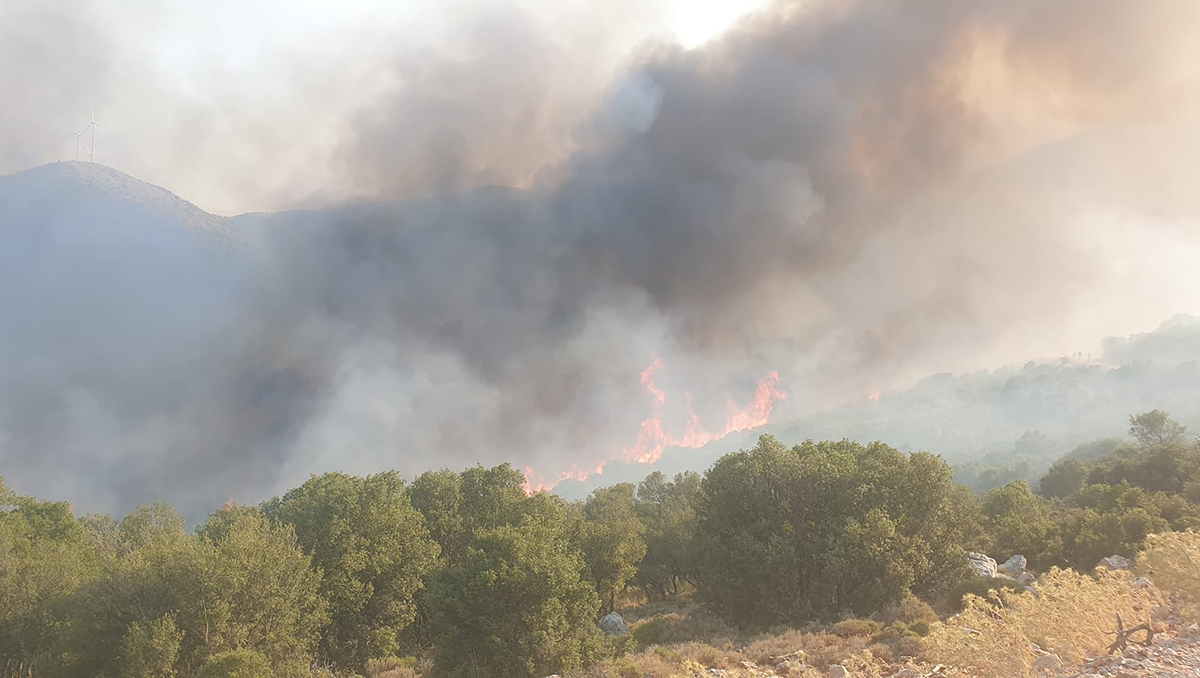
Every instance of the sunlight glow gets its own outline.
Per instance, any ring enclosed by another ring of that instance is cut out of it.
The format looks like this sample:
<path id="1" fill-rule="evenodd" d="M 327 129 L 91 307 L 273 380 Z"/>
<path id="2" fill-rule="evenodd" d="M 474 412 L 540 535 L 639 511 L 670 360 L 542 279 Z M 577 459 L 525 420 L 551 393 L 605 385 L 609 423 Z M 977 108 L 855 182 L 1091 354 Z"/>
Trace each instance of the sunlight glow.
<path id="1" fill-rule="evenodd" d="M 768 0 L 676 0 L 674 4 L 674 19 L 672 28 L 679 42 L 685 47 L 692 48 L 704 43 L 727 30 L 741 17 L 768 4 Z"/>

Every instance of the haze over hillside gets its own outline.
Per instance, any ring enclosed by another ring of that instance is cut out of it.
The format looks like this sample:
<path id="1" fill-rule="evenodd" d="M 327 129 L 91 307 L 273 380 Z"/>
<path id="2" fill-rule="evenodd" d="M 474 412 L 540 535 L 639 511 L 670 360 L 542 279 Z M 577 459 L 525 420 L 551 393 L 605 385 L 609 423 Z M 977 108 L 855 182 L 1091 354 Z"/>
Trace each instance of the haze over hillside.
<path id="1" fill-rule="evenodd" d="M 324 10 L 303 2 L 281 23 L 273 2 L 207 3 L 204 18 L 182 7 L 108 15 L 106 3 L 13 1 L 0 6 L 0 92 L 20 93 L 22 104 L 0 110 L 0 169 L 19 172 L 0 178 L 0 469 L 18 490 L 112 511 L 163 497 L 190 513 L 230 499 L 254 501 L 326 469 L 416 471 L 511 461 L 540 488 L 620 462 L 647 462 L 770 422 L 798 434 L 876 437 L 965 457 L 1005 452 L 1029 430 L 1068 441 L 1075 424 L 1040 419 L 1040 380 L 1077 380 L 1084 392 L 1057 385 L 1051 392 L 1118 394 L 1082 418 L 1081 431 L 1110 430 L 1128 413 L 1113 380 L 1123 373 L 1082 366 L 1017 369 L 945 383 L 929 374 L 965 374 L 1067 354 L 1102 355 L 1101 338 L 1144 332 L 1178 313 L 1200 314 L 1200 203 L 1191 181 L 1199 157 L 1200 5 L 1168 1 L 1153 13 L 1125 3 L 768 3 L 702 42 L 684 45 L 654 30 L 657 3 L 506 3 L 428 8 L 428 16 Z M 97 106 L 100 161 L 156 179 L 183 198 L 98 164 L 39 163 L 74 156 L 76 115 Z M 962 391 L 999 404 L 977 434 L 937 416 L 979 418 Z M 834 409 L 882 392 L 870 417 Z M 279 42 L 237 34 L 245 25 L 271 26 Z M 245 205 L 283 211 L 218 218 Z M 421 41 L 397 40 L 397 22 Z"/>
<path id="2" fill-rule="evenodd" d="M 311 472 L 340 469 L 363 473 L 393 467 L 411 474 L 436 466 L 514 460 L 548 474 L 637 445 L 666 456 L 654 469 L 702 469 L 716 457 L 770 431 L 787 438 L 885 439 L 909 449 L 929 449 L 955 462 L 1008 457 L 1024 434 L 1036 432 L 1047 456 L 1097 436 L 1121 434 L 1124 416 L 1142 407 L 1163 407 L 1190 425 L 1200 408 L 1200 323 L 1182 316 L 1149 334 L 1106 341 L 1103 355 L 1034 363 L 975 374 L 930 376 L 911 388 L 831 410 L 818 408 L 821 397 L 803 384 L 786 383 L 788 398 L 767 400 L 771 425 L 740 432 L 693 450 L 677 446 L 687 437 L 645 433 L 646 420 L 674 428 L 682 387 L 665 368 L 650 374 L 667 388 L 659 411 L 648 399 L 639 352 L 598 345 L 586 332 L 595 322 L 553 302 L 560 290 L 524 277 L 536 267 L 497 268 L 511 259 L 552 260 L 564 242 L 529 236 L 553 208 L 542 195 L 493 188 L 422 201 L 356 204 L 328 210 L 215 217 L 170 193 L 98 164 L 59 163 L 0 178 L 0 223 L 4 223 L 4 326 L 0 354 L 8 368 L 0 381 L 0 460 L 14 485 L 41 494 L 70 496 L 87 507 L 123 508 L 170 491 L 181 505 L 207 506 L 230 497 L 258 498 Z M 642 477 L 650 468 L 617 460 L 604 474 L 560 487 L 569 497 L 601 484 Z M 718 426 L 730 384 L 716 381 L 710 391 L 689 391 L 692 407 Z M 603 413 L 610 424 L 589 444 L 570 439 L 576 429 L 552 430 L 553 416 L 587 420 Z M 628 358 L 580 371 L 562 360 L 599 350 Z M 583 402 L 562 395 L 581 386 L 582 375 L 616 381 Z M 466 377 L 465 367 L 496 383 L 488 396 Z M 608 332 L 637 343 L 640 330 L 618 322 Z M 473 358 L 471 365 L 455 365 L 435 356 L 447 350 Z M 542 323 L 543 342 L 523 346 L 531 322 Z M 736 401 L 752 397 L 754 380 L 746 380 Z M 542 420 L 526 418 L 530 407 L 544 409 Z"/>

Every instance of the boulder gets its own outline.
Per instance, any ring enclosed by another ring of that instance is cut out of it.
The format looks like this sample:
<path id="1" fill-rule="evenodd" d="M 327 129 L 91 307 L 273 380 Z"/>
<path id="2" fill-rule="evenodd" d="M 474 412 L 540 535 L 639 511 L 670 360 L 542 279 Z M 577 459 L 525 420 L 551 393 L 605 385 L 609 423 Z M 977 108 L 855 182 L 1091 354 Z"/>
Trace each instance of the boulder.
<path id="1" fill-rule="evenodd" d="M 1015 578 L 1026 571 L 1027 561 L 1023 555 L 1014 555 L 997 567 L 997 571 Z"/>
<path id="2" fill-rule="evenodd" d="M 1114 555 L 1103 558 L 1096 567 L 1104 567 L 1111 570 L 1127 570 L 1132 567 L 1132 563 L 1129 559 L 1119 555 Z"/>
<path id="3" fill-rule="evenodd" d="M 630 628 L 623 618 L 615 612 L 611 612 L 600 621 L 599 626 L 605 634 L 617 636 L 626 635 L 630 633 Z"/>
<path id="4" fill-rule="evenodd" d="M 1029 587 L 1036 582 L 1036 577 L 1030 572 L 1026 571 L 1017 576 L 1016 581 L 1023 586 Z"/>
<path id="5" fill-rule="evenodd" d="M 844 666 L 837 664 L 831 664 L 828 669 L 828 674 L 829 678 L 851 678 L 851 674 Z"/>
<path id="6" fill-rule="evenodd" d="M 1033 652 L 1035 656 L 1034 668 L 1040 671 L 1044 671 L 1060 667 L 1062 663 L 1058 655 L 1045 650 L 1035 643 L 1031 643 L 1030 648 Z"/>
<path id="7" fill-rule="evenodd" d="M 993 578 L 997 576 L 997 564 L 995 560 L 983 554 L 972 552 L 968 554 L 968 564 L 976 576 L 989 578 Z"/>

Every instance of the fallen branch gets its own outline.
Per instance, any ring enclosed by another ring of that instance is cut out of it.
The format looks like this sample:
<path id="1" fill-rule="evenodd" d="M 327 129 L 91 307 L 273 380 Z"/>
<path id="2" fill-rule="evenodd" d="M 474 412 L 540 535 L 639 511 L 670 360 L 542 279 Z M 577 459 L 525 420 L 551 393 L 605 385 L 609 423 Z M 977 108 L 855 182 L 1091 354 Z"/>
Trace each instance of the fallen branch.
<path id="1" fill-rule="evenodd" d="M 1154 631 L 1148 622 L 1139 624 L 1128 629 L 1124 628 L 1123 620 L 1120 613 L 1116 613 L 1117 628 L 1115 632 L 1106 632 L 1107 635 L 1112 635 L 1116 636 L 1115 641 L 1108 647 L 1107 654 L 1111 655 L 1115 652 L 1123 651 L 1129 642 L 1133 642 L 1145 646 L 1151 646 L 1153 639 Z M 1146 638 L 1141 641 L 1135 640 L 1130 636 L 1140 631 L 1146 631 Z"/>

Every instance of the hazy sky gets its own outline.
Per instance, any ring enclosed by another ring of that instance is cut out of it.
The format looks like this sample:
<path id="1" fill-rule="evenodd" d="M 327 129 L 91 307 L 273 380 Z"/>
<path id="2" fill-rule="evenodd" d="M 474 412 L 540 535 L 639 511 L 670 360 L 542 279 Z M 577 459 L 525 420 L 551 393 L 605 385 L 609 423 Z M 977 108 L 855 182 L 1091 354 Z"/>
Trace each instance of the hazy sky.
<path id="1" fill-rule="evenodd" d="M 548 55 L 571 53 L 563 67 L 579 68 L 571 103 L 579 117 L 643 42 L 674 42 L 692 48 L 715 36 L 766 0 L 620 0 L 610 3 L 558 0 L 356 0 L 352 2 L 245 0 L 150 4 L 136 0 L 71 0 L 49 3 L 38 0 L 0 0 L 0 53 L 13 69 L 0 69 L 0 88 L 19 93 L 0 114 L 0 174 L 75 156 L 75 131 L 88 123 L 88 107 L 94 105 L 98 121 L 97 160 L 170 189 L 216 214 L 280 209 L 341 198 L 356 191 L 343 183 L 329 162 L 352 119 L 377 96 L 403 86 L 406 76 L 439 65 L 506 58 L 504 53 L 482 54 L 477 49 L 492 33 L 518 30 Z"/>

